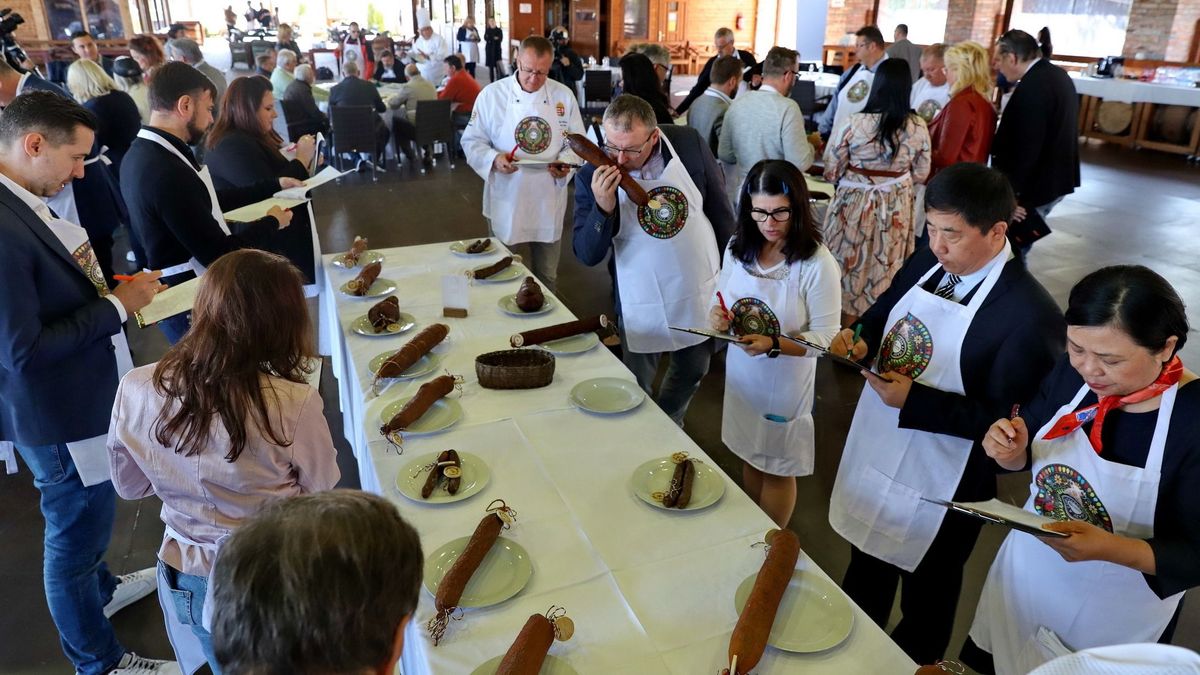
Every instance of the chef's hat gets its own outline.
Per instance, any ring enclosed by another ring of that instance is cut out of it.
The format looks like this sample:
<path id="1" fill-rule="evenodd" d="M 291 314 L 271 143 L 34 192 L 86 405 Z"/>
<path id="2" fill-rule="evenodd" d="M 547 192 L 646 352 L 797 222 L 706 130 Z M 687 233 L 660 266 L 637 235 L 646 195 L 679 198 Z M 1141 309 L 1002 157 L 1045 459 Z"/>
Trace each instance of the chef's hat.
<path id="1" fill-rule="evenodd" d="M 1181 647 L 1146 643 L 1108 646 L 1088 649 L 1059 657 L 1033 670 L 1030 675 L 1194 675 L 1200 672 L 1200 654 Z"/>
<path id="2" fill-rule="evenodd" d="M 422 7 L 416 9 L 417 25 L 418 29 L 426 28 L 431 26 L 430 14 L 428 9 Z"/>

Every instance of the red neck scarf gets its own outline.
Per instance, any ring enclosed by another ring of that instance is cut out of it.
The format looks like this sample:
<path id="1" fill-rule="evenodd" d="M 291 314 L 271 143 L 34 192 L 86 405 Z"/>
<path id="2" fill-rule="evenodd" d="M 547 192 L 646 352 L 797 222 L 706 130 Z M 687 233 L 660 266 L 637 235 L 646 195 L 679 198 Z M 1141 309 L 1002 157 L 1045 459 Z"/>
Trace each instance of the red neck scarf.
<path id="1" fill-rule="evenodd" d="M 1177 355 L 1166 363 L 1157 379 L 1148 386 L 1140 390 L 1124 396 L 1102 396 L 1097 403 L 1062 416 L 1042 439 L 1048 440 L 1055 439 L 1069 434 L 1088 422 L 1094 420 L 1089 439 L 1096 453 L 1100 453 L 1102 449 L 1101 431 L 1106 414 L 1118 406 L 1138 403 L 1154 398 L 1179 382 L 1183 372 L 1183 363 Z"/>

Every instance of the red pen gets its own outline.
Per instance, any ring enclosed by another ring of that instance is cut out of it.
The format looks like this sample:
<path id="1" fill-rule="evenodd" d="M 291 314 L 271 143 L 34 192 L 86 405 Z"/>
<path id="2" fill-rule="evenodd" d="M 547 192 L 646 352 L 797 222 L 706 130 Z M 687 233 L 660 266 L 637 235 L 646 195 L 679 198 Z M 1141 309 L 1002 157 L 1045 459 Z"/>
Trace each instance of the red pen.
<path id="1" fill-rule="evenodd" d="M 122 282 L 132 281 L 135 277 L 131 275 L 118 274 L 114 274 L 113 278 L 118 281 L 124 281 Z"/>
<path id="2" fill-rule="evenodd" d="M 732 320 L 733 317 L 726 305 L 722 295 L 720 291 L 716 291 L 716 295 L 722 310 L 725 314 L 728 319 Z"/>
<path id="3" fill-rule="evenodd" d="M 507 160 L 510 162 L 514 161 L 516 153 L 520 146 L 515 146 L 512 150 L 507 156 Z"/>

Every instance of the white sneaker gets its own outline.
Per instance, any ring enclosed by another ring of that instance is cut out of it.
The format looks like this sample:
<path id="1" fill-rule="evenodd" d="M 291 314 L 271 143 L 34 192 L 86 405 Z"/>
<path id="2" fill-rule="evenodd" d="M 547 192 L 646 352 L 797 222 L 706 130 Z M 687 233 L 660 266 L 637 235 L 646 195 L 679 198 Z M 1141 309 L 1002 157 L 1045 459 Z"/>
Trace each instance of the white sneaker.
<path id="1" fill-rule="evenodd" d="M 130 574 L 118 576 L 118 584 L 114 591 L 112 599 L 104 606 L 104 616 L 109 618 L 122 609 L 154 592 L 157 586 L 156 569 L 151 567 Z"/>
<path id="2" fill-rule="evenodd" d="M 126 652 L 114 670 L 110 671 L 110 675 L 183 675 L 176 661 L 159 660 L 142 657 L 132 652 Z"/>

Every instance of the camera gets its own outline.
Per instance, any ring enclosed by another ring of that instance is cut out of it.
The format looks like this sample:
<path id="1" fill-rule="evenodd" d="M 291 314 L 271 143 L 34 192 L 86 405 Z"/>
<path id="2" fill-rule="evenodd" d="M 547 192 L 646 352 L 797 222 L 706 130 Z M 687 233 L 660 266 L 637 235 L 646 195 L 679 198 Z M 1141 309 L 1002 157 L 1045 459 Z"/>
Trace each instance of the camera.
<path id="1" fill-rule="evenodd" d="M 12 66 L 19 71 L 24 72 L 22 64 L 28 61 L 28 56 L 15 40 L 13 33 L 17 27 L 25 22 L 22 16 L 9 8 L 0 9 L 0 46 L 3 50 L 5 57 Z"/>

